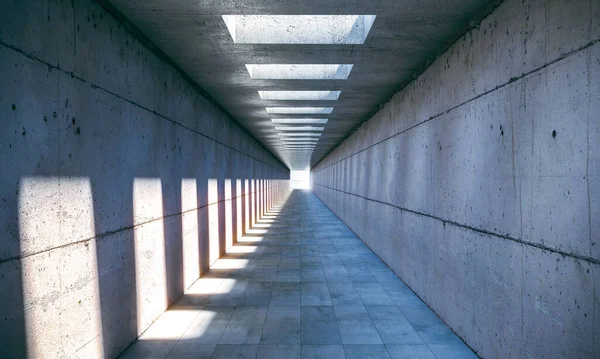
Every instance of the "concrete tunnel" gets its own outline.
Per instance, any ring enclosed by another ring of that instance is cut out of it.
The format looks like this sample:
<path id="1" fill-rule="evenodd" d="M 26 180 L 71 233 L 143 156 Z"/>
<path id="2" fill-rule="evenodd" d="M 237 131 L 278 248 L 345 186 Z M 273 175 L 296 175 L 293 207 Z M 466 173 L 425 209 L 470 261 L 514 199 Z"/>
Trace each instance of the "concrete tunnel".
<path id="1" fill-rule="evenodd" d="M 3 0 L 0 17 L 0 359 L 124 358 L 133 359 L 219 358 L 336 359 L 600 358 L 600 0 L 279 0 Z"/>

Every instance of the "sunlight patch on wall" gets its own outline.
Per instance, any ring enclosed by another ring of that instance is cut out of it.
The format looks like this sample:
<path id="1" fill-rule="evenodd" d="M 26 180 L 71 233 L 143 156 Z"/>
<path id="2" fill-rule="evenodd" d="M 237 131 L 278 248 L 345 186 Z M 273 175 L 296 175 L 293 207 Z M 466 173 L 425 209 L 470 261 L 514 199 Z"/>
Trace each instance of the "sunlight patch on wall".
<path id="1" fill-rule="evenodd" d="M 209 226 L 208 230 L 209 236 L 208 240 L 209 248 L 209 265 L 212 265 L 220 257 L 220 244 L 219 237 L 220 239 L 219 226 L 219 216 L 218 205 L 219 207 L 218 184 L 217 179 L 208 179 L 208 202 Z"/>
<path id="2" fill-rule="evenodd" d="M 225 199 L 223 203 L 225 207 L 225 250 L 233 245 L 233 236 L 234 232 L 233 223 L 233 216 L 232 187 L 232 183 L 231 179 L 225 179 L 224 184 Z"/>
<path id="3" fill-rule="evenodd" d="M 95 237 L 94 212 L 92 191 L 89 179 L 81 177 L 34 177 L 22 178 L 20 183 L 18 205 L 21 252 L 32 254 L 21 259 L 25 327 L 28 358 L 60 357 L 62 353 L 79 351 L 84 357 L 102 357 L 104 353 L 101 311 L 98 278 L 97 245 Z M 66 244 L 72 244 L 64 247 L 56 248 Z M 41 250 L 49 250 L 36 255 Z"/>
<path id="4" fill-rule="evenodd" d="M 164 225 L 163 220 L 163 199 L 161 182 L 160 178 L 135 178 L 133 184 L 133 198 L 134 230 L 135 263 L 136 273 L 137 317 L 138 324 L 139 335 L 144 328 L 148 328 L 151 324 L 167 307 L 166 282 Z"/>
<path id="5" fill-rule="evenodd" d="M 242 212 L 243 202 L 242 183 L 242 179 L 236 179 L 236 200 L 235 198 L 236 206 L 236 239 L 239 239 L 243 234 L 243 219 Z"/>
<path id="6" fill-rule="evenodd" d="M 249 180 L 245 178 L 244 183 L 244 222 L 245 220 L 244 227 L 244 234 L 251 226 L 250 201 L 250 196 L 249 192 L 250 188 Z M 239 236 L 238 241 L 240 237 Z"/>
<path id="7" fill-rule="evenodd" d="M 183 178 L 181 186 L 181 196 L 182 212 L 184 212 L 182 216 L 182 248 L 184 288 L 188 288 L 197 280 L 200 275 L 200 268 L 198 214 L 197 183 L 195 178 Z"/>

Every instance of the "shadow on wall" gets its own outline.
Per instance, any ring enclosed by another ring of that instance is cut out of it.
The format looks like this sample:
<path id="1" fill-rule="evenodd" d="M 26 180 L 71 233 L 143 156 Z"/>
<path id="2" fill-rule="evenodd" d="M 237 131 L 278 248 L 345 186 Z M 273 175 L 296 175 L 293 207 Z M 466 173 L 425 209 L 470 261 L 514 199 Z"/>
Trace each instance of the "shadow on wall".
<path id="1" fill-rule="evenodd" d="M 0 307 L 3 321 L 0 333 L 0 358 L 115 357 L 139 335 L 235 242 L 255 224 L 260 215 L 260 203 L 270 206 L 281 193 L 279 181 L 248 178 L 223 179 L 176 176 L 150 177 L 146 172 L 134 177 L 117 176 L 52 176 L 48 174 L 21 175 L 12 172 L 12 176 L 3 176 L 3 186 L 12 181 L 12 189 L 4 186 L 3 201 L 7 203 L 0 219 L 12 218 L 4 223 L 12 235 L 6 245 L 0 264 L 3 299 Z M 90 166 L 102 166 L 100 160 Z M 15 194 L 7 201 L 7 192 Z M 92 168 L 80 167 L 94 173 Z M 249 183 L 255 191 L 250 192 Z M 251 206 L 242 206 L 247 201 Z"/>

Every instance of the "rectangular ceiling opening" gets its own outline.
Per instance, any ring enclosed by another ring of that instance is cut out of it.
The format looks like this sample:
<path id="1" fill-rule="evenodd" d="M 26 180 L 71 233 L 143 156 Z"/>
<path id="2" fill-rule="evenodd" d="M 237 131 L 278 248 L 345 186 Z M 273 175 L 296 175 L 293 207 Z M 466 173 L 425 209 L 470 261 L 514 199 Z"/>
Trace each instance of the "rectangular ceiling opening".
<path id="1" fill-rule="evenodd" d="M 246 67 L 252 79 L 277 80 L 347 80 L 353 67 L 353 64 L 247 64 Z"/>
<path id="2" fill-rule="evenodd" d="M 279 127 L 275 127 L 277 131 L 323 131 L 325 127 L 305 126 L 283 126 Z"/>
<path id="3" fill-rule="evenodd" d="M 300 101 L 307 100 L 338 100 L 340 95 L 341 91 L 258 91 L 260 97 L 264 100 L 293 100 L 291 101 L 300 100 Z"/>
<path id="4" fill-rule="evenodd" d="M 363 44 L 367 37 L 376 18 L 376 15 L 223 15 L 222 17 L 229 32 L 234 42 L 238 44 Z"/>
<path id="5" fill-rule="evenodd" d="M 268 113 L 273 114 L 330 114 L 334 111 L 332 107 L 267 107 L 266 109 Z"/>
<path id="6" fill-rule="evenodd" d="M 310 146 L 315 147 L 313 146 L 317 143 L 309 142 L 301 142 L 297 143 L 289 144 L 284 144 L 284 146 L 289 147 L 294 145 L 303 146 Z"/>
<path id="7" fill-rule="evenodd" d="M 282 144 L 287 145 L 315 145 L 318 143 L 316 142 L 305 141 L 302 141 L 298 142 L 285 142 Z"/>
<path id="8" fill-rule="evenodd" d="M 286 138 L 295 137 L 320 137 L 321 135 L 321 133 L 308 132 L 303 132 L 305 133 L 279 133 L 279 134 L 282 139 Z"/>
<path id="9" fill-rule="evenodd" d="M 276 124 L 326 124 L 328 121 L 328 119 L 305 118 L 274 118 L 273 117 L 272 122 Z"/>

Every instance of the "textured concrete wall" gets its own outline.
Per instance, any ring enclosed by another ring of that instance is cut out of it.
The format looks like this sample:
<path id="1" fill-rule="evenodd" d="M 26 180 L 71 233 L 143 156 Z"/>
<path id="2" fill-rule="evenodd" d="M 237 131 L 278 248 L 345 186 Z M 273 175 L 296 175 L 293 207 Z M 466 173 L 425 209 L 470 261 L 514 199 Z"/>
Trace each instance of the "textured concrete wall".
<path id="1" fill-rule="evenodd" d="M 600 2 L 591 0 L 506 0 L 476 28 L 463 36 L 414 81 L 398 93 L 367 122 L 312 169 L 313 190 L 357 234 L 482 357 L 600 358 Z"/>
<path id="2" fill-rule="evenodd" d="M 108 12 L 92 0 L 70 1 L 13 1 L 3 2 L 0 23 L 0 358 L 113 358 L 123 350 L 225 250 L 257 214 L 287 191 L 289 173 L 287 169 L 185 80 L 180 73 L 139 42 Z"/>

